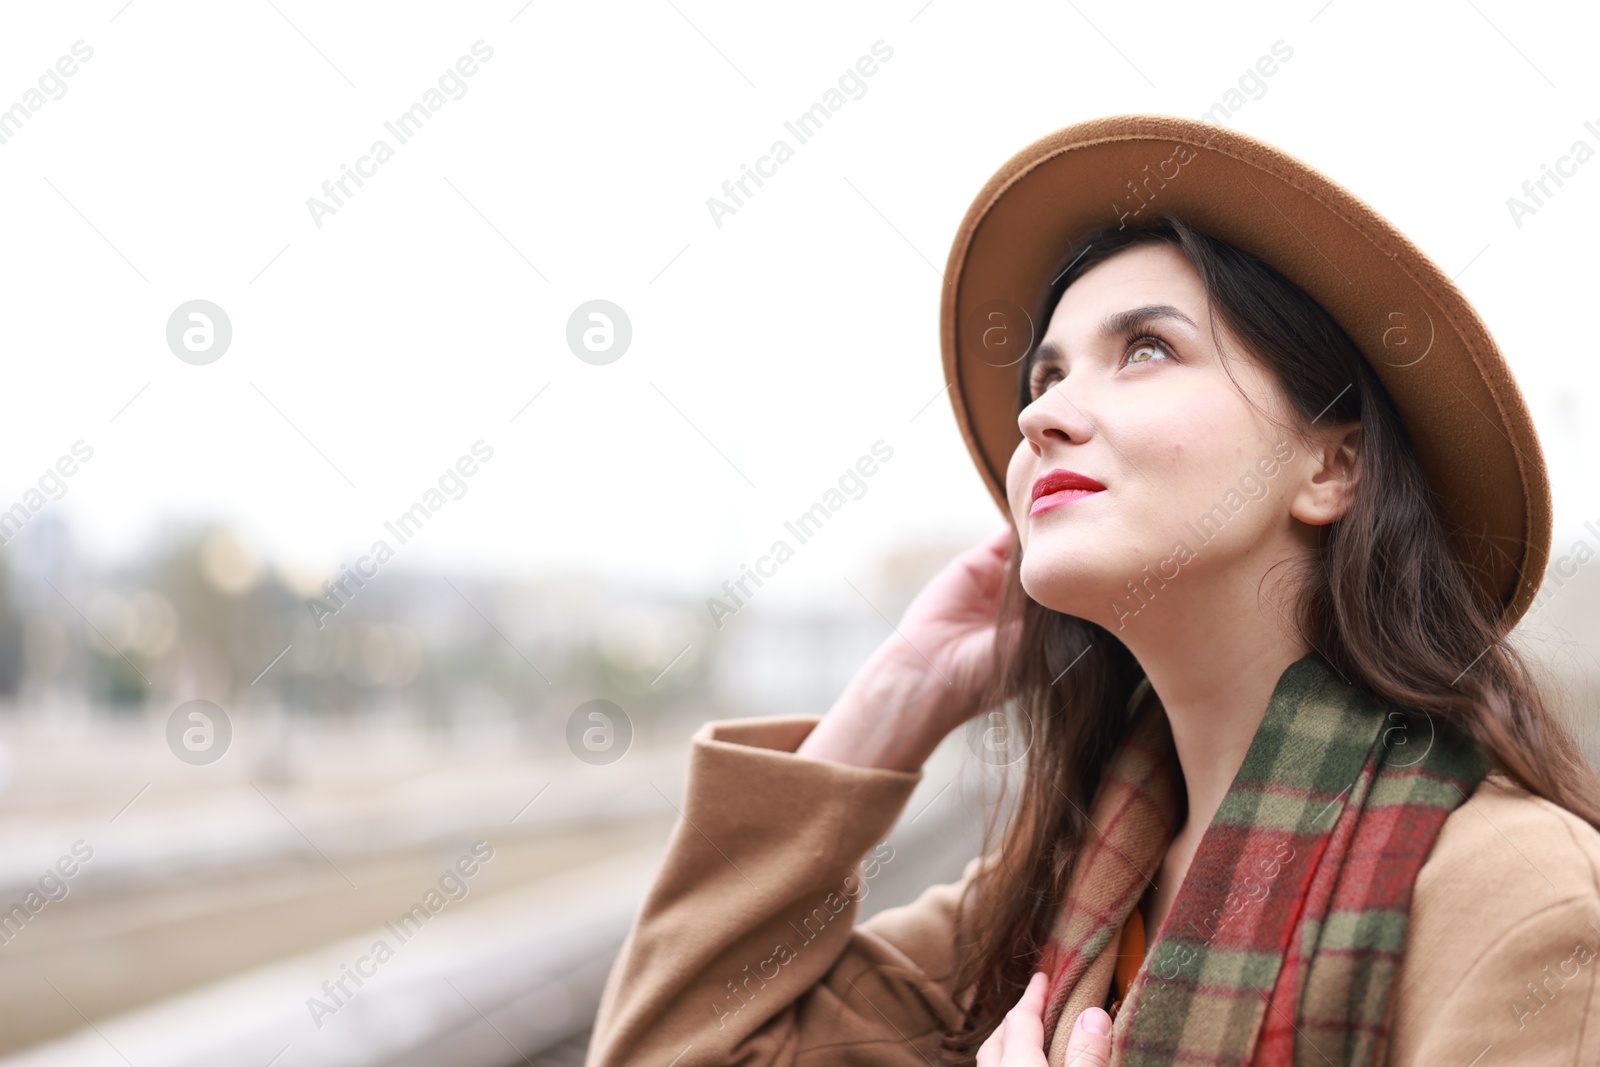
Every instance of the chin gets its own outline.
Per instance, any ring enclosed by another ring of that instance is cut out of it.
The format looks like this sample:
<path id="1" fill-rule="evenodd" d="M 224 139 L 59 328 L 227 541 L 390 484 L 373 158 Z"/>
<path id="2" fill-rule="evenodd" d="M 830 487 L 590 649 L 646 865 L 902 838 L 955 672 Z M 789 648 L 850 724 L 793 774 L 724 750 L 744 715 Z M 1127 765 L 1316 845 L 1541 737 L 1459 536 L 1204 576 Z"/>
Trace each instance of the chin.
<path id="1" fill-rule="evenodd" d="M 1105 583 L 1105 576 L 1096 568 L 1066 562 L 1076 555 L 1053 550 L 1054 546 L 1039 544 L 1024 552 L 1018 574 L 1020 584 L 1031 599 L 1054 611 L 1084 617 L 1094 600 L 1093 590 L 1099 590 Z"/>

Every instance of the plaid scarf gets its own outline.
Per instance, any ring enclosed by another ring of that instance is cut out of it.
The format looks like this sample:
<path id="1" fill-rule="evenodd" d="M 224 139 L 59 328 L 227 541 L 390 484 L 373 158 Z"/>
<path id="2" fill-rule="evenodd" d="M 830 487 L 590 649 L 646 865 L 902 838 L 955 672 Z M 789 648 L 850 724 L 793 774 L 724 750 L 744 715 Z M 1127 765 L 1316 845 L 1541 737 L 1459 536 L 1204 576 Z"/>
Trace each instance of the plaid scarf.
<path id="1" fill-rule="evenodd" d="M 1170 912 L 1149 942 L 1143 967 L 1126 995 L 1112 1031 L 1112 1065 L 1379 1065 L 1385 1056 L 1393 984 L 1402 956 L 1412 885 L 1447 815 L 1470 794 L 1489 768 L 1489 760 L 1470 740 L 1421 714 L 1401 711 L 1346 683 L 1315 651 L 1289 666 L 1280 678 L 1234 782 L 1204 836 Z M 1166 716 L 1144 681 L 1129 702 L 1130 714 L 1141 708 L 1097 789 L 1090 816 L 1096 838 L 1085 844 L 1040 967 L 1052 975 L 1045 1019 L 1051 1067 L 1061 1067 L 1072 1026 L 1088 992 L 1071 995 L 1096 956 L 1107 950 L 1154 877 L 1182 815 L 1184 785 Z"/>

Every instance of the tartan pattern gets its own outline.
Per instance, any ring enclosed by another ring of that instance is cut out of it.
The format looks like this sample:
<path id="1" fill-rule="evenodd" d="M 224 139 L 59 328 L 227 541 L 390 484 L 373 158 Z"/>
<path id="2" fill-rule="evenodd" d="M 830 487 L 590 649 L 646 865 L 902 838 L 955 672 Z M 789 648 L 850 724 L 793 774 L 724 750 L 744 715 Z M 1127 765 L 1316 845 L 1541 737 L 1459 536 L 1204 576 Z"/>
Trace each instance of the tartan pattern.
<path id="1" fill-rule="evenodd" d="M 1412 885 L 1446 817 L 1472 792 L 1489 768 L 1489 760 L 1471 740 L 1350 686 L 1314 651 L 1289 666 L 1280 677 L 1241 767 L 1208 829 L 1161 929 L 1149 937 L 1146 957 L 1113 1027 L 1112 1063 L 1126 1067 L 1177 1064 L 1316 1067 L 1384 1062 L 1392 987 L 1401 961 Z M 1074 1020 L 1062 1015 L 1067 998 L 1095 958 L 1110 945 L 1156 873 L 1182 817 L 1183 783 L 1166 716 L 1143 683 L 1129 703 L 1136 715 L 1128 737 L 1106 770 L 1089 814 L 1096 836 L 1085 846 L 1039 967 L 1052 975 L 1045 1019 L 1053 1063 L 1060 1063 Z"/>

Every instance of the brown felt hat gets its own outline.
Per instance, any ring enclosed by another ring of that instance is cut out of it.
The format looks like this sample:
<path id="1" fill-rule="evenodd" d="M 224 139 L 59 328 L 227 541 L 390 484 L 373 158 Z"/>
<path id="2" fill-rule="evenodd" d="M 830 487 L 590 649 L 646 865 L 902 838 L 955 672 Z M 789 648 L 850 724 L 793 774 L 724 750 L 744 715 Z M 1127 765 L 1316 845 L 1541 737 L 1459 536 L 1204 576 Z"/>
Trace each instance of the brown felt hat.
<path id="1" fill-rule="evenodd" d="M 1166 212 L 1269 263 L 1322 305 L 1358 346 L 1397 406 L 1443 514 L 1458 556 L 1503 609 L 1502 624 L 1508 631 L 1532 603 L 1548 559 L 1553 534 L 1547 469 L 1529 411 L 1501 352 L 1481 319 L 1447 274 L 1374 209 L 1312 167 L 1261 140 L 1199 120 L 1134 113 L 1083 121 L 1045 136 L 1010 157 L 986 183 L 962 219 L 949 255 L 940 313 L 943 362 L 958 425 L 991 494 L 1009 521 L 1004 474 L 1019 440 L 1017 397 L 1019 364 L 1047 326 L 1045 300 L 1076 240 L 1101 227 L 1138 224 Z"/>

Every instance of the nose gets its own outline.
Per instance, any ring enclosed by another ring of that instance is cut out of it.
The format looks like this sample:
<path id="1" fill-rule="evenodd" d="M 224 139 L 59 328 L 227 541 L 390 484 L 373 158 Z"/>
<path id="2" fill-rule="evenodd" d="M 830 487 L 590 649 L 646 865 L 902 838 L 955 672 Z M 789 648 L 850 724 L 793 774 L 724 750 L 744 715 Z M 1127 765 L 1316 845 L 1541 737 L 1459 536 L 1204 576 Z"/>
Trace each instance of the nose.
<path id="1" fill-rule="evenodd" d="M 1050 450 L 1069 443 L 1083 444 L 1093 433 L 1093 424 L 1083 409 L 1068 396 L 1066 380 L 1058 380 L 1018 414 L 1018 426 L 1034 454 L 1042 457 Z"/>

